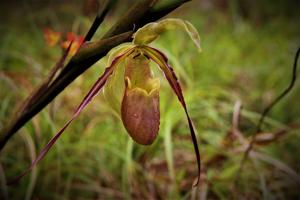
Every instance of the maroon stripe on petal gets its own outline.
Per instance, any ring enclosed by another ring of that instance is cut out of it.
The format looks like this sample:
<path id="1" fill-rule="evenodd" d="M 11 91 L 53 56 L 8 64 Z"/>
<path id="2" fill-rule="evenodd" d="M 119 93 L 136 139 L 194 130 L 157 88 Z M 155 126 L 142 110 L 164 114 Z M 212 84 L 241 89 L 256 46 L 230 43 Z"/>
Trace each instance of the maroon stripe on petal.
<path id="1" fill-rule="evenodd" d="M 201 159 L 194 127 L 191 119 L 188 113 L 187 107 L 185 101 L 180 84 L 179 85 L 178 79 L 173 69 L 169 64 L 168 62 L 168 58 L 160 51 L 159 50 L 152 47 L 146 46 L 148 47 L 144 47 L 151 52 L 149 56 L 152 60 L 158 64 L 163 72 L 170 85 L 177 96 L 181 104 L 184 109 L 188 122 L 189 127 L 192 140 L 196 157 L 197 161 L 198 170 L 198 174 L 197 181 L 192 185 L 196 186 L 199 182 L 200 180 L 201 168 Z"/>

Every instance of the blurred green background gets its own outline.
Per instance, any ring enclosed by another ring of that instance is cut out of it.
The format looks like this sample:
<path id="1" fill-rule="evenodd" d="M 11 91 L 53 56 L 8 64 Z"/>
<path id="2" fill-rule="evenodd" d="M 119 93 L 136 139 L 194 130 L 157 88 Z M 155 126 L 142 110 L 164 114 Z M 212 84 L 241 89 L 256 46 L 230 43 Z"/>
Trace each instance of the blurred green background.
<path id="1" fill-rule="evenodd" d="M 192 183 L 197 174 L 196 162 L 187 124 L 184 113 L 176 97 L 161 75 L 161 122 L 159 136 L 152 146 L 142 146 L 134 143 L 126 132 L 119 117 L 115 115 L 101 94 L 89 105 L 77 120 L 69 127 L 47 155 L 30 174 L 23 178 L 18 185 L 7 187 L 3 185 L 5 178 L 10 179 L 21 173 L 47 142 L 71 116 L 75 108 L 104 69 L 106 58 L 100 61 L 78 78 L 45 109 L 24 126 L 8 143 L 0 155 L 0 176 L 2 199 L 7 196 L 11 199 L 230 199 L 299 199 L 300 171 L 300 121 L 299 90 L 300 85 L 298 81 L 290 94 L 275 107 L 267 118 L 260 136 L 261 141 L 252 152 L 250 157 L 245 164 L 238 181 L 236 179 L 244 149 L 254 131 L 261 112 L 289 83 L 291 76 L 291 69 L 296 51 L 300 43 L 300 2 L 289 0 L 260 1 L 256 0 L 195 0 L 179 8 L 169 16 L 189 20 L 197 29 L 201 37 L 202 53 L 198 52 L 186 34 L 181 31 L 171 31 L 163 35 L 151 45 L 160 49 L 167 54 L 180 80 L 190 113 L 196 128 L 203 164 L 206 169 L 206 179 L 202 180 L 200 187 L 192 188 Z M 0 7 L 0 128 L 6 124 L 15 110 L 30 93 L 47 75 L 61 54 L 60 46 L 50 47 L 45 43 L 43 33 L 44 28 L 50 28 L 63 34 L 69 32 L 84 35 L 91 24 L 97 10 L 93 0 L 74 1 L 36 0 L 26 0 L 1 2 Z M 118 1 L 94 38 L 99 38 L 129 7 L 135 1 Z M 240 114 L 239 131 L 232 131 L 232 116 L 237 102 L 241 102 L 243 107 Z"/>

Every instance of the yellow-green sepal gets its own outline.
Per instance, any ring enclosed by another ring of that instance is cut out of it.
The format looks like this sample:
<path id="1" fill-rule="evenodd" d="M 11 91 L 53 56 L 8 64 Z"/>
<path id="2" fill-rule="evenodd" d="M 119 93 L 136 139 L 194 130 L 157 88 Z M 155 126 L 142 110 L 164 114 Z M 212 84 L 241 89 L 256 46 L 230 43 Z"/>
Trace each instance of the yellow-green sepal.
<path id="1" fill-rule="evenodd" d="M 115 67 L 115 69 L 112 74 L 108 79 L 105 86 L 104 87 L 103 93 L 106 100 L 113 110 L 119 115 L 120 115 L 121 103 L 124 93 L 124 84 L 125 62 L 124 62 L 128 54 L 128 53 L 125 54 L 123 58 L 121 58 L 119 62 Z M 130 43 L 125 43 L 113 49 L 108 53 L 108 60 L 107 62 L 109 66 L 112 63 L 114 59 L 120 55 L 124 54 L 124 52 L 129 51 L 133 48 L 134 45 Z"/>
<path id="2" fill-rule="evenodd" d="M 133 36 L 133 43 L 137 45 L 146 45 L 150 43 L 156 39 L 164 32 L 168 30 L 179 29 L 186 31 L 199 50 L 201 50 L 200 41 L 200 37 L 196 28 L 189 22 L 185 20 L 173 18 L 170 18 L 159 21 L 160 22 L 155 22 L 149 23 L 136 31 L 136 32 Z"/>

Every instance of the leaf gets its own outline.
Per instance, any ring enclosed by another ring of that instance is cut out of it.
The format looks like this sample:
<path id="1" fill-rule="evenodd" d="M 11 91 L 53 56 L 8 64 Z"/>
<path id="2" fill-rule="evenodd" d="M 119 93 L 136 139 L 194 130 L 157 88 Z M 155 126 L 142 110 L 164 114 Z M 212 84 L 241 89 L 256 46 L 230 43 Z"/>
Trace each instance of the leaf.
<path id="1" fill-rule="evenodd" d="M 20 175 L 11 181 L 7 183 L 8 185 L 13 184 L 17 182 L 23 177 L 31 171 L 37 164 L 40 160 L 44 158 L 47 153 L 61 135 L 74 119 L 78 117 L 81 112 L 91 101 L 99 92 L 105 84 L 108 78 L 112 73 L 114 70 L 116 65 L 125 57 L 129 54 L 130 54 L 132 49 L 129 49 L 129 50 L 118 56 L 113 59 L 109 66 L 106 68 L 104 72 L 98 79 L 94 84 L 88 93 L 77 108 L 74 113 L 70 120 L 54 135 L 47 144 L 42 150 L 37 157 L 25 171 Z"/>
<path id="2" fill-rule="evenodd" d="M 196 28 L 189 22 L 184 20 L 172 18 L 168 18 L 168 19 L 161 20 L 160 22 L 155 22 L 149 23 L 136 31 L 136 32 L 133 36 L 133 43 L 135 44 L 142 45 L 146 45 L 150 43 L 156 39 L 163 33 L 168 30 L 179 29 L 185 30 L 193 41 L 199 50 L 201 49 L 200 42 L 200 37 Z"/>
<path id="3" fill-rule="evenodd" d="M 195 187 L 199 182 L 200 181 L 201 165 L 201 159 L 196 136 L 192 121 L 191 121 L 184 98 L 181 87 L 175 74 L 172 68 L 168 63 L 168 59 L 167 58 L 163 53 L 156 49 L 148 46 L 144 47 L 146 53 L 149 57 L 151 59 L 160 67 L 169 83 L 173 90 L 177 96 L 181 104 L 184 109 L 188 122 L 189 127 L 192 140 L 194 147 L 194 149 L 196 156 L 198 168 L 198 176 L 196 181 L 194 184 Z"/>

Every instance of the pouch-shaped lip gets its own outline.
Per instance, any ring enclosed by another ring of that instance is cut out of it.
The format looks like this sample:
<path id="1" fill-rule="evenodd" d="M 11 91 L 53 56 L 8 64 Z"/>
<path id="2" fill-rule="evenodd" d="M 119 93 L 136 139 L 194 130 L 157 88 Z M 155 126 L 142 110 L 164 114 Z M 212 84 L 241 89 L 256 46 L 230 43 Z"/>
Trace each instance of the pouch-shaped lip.
<path id="1" fill-rule="evenodd" d="M 123 124 L 127 131 L 134 141 L 140 144 L 145 145 L 149 145 L 153 143 L 158 133 L 159 129 L 160 121 L 159 98 L 159 88 L 157 87 L 149 92 L 142 88 L 136 87 L 130 88 L 130 81 L 128 82 L 129 78 L 127 76 L 127 81 L 129 84 L 126 84 L 125 94 L 122 102 L 121 115 Z"/>

